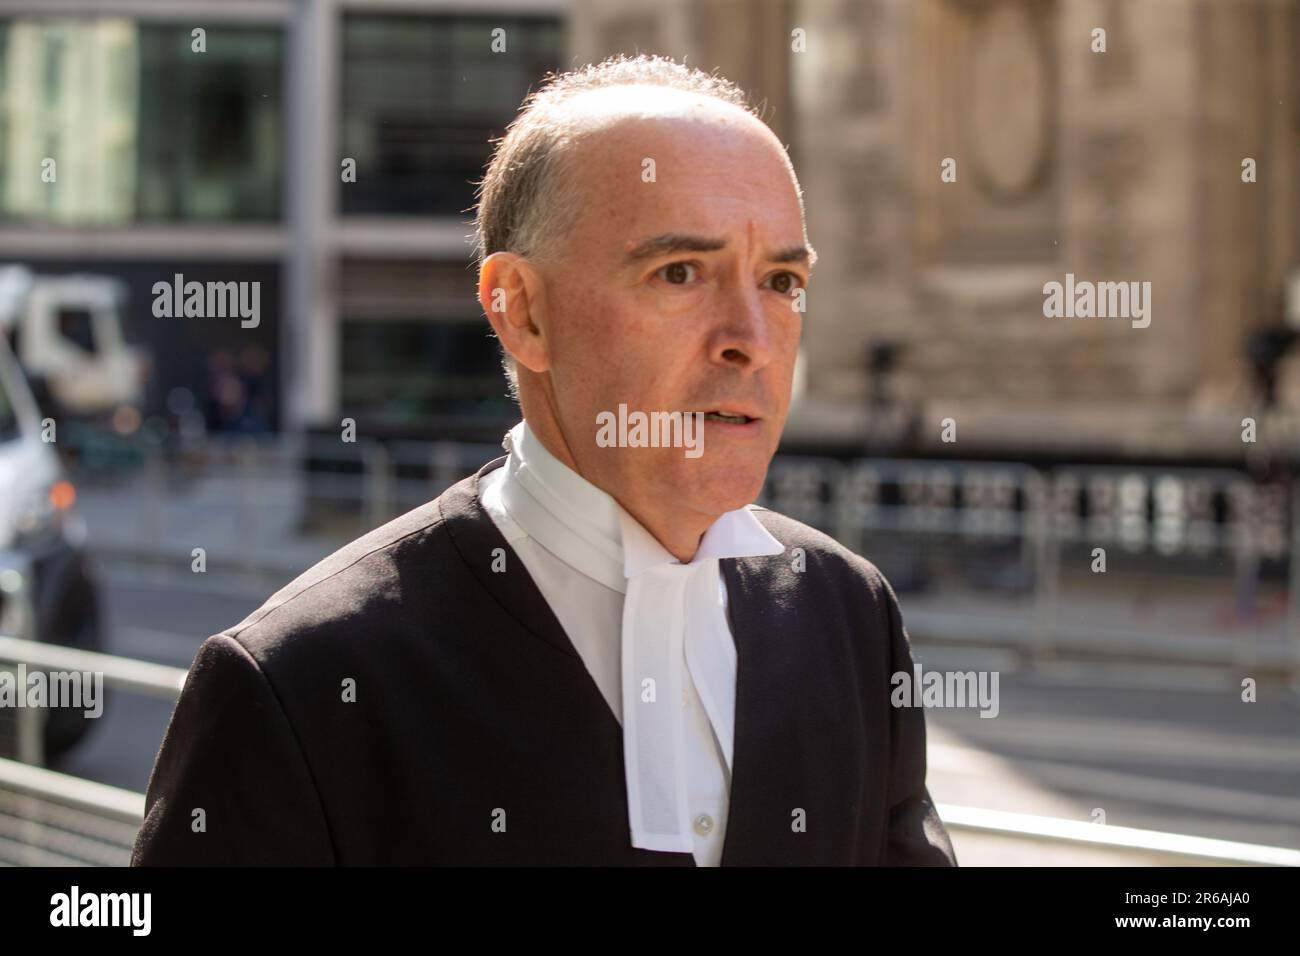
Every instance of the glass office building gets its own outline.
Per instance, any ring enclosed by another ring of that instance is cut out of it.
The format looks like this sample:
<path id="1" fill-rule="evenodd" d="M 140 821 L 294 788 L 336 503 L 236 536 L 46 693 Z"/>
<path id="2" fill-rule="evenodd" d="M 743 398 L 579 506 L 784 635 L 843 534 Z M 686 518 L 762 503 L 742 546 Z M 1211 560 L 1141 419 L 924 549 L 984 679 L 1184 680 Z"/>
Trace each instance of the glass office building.
<path id="1" fill-rule="evenodd" d="M 490 149 L 531 87 L 563 61 L 565 23 L 563 3 L 395 4 L 355 0 L 279 0 L 141 4 L 104 0 L 91 15 L 54 15 L 40 2 L 0 16 L 0 264 L 20 262 L 40 273 L 79 272 L 117 277 L 129 288 L 126 333 L 154 353 L 157 403 L 176 387 L 202 394 L 212 353 L 258 350 L 269 360 L 276 427 L 329 427 L 344 417 L 412 435 L 495 430 L 511 414 L 495 346 L 474 295 L 471 207 Z M 260 282 L 263 318 L 255 329 L 211 318 L 156 318 L 150 309 L 152 285 L 180 273 L 188 280 Z"/>

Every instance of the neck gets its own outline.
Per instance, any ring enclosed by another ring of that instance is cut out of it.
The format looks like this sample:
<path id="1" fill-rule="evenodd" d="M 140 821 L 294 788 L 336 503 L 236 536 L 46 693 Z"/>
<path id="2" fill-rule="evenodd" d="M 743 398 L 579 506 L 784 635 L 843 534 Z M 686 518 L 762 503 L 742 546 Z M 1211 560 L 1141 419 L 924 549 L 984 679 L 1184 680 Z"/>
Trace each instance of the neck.
<path id="1" fill-rule="evenodd" d="M 662 515 L 637 509 L 619 500 L 620 505 L 670 553 L 682 563 L 690 563 L 698 550 L 701 539 L 714 520 L 714 516 L 696 515 L 684 516 L 680 513 Z"/>
<path id="2" fill-rule="evenodd" d="M 527 427 L 551 455 L 580 476 L 608 494 L 670 553 L 681 562 L 689 563 L 697 552 L 702 538 L 717 516 L 689 512 L 672 511 L 622 499 L 615 491 L 604 486 L 579 466 L 559 428 L 550 420 L 535 422 L 529 418 Z"/>

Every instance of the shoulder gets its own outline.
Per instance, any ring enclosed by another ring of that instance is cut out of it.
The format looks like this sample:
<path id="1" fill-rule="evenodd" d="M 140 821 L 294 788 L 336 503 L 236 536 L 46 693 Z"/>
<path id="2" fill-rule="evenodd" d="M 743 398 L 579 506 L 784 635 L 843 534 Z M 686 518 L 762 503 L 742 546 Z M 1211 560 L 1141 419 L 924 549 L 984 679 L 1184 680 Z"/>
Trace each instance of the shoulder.
<path id="1" fill-rule="evenodd" d="M 790 569 L 790 573 L 813 574 L 812 578 L 825 580 L 837 588 L 843 588 L 846 584 L 859 586 L 875 600 L 886 601 L 894 598 L 892 589 L 884 575 L 873 562 L 851 550 L 829 535 L 791 517 L 758 505 L 751 505 L 750 509 L 767 530 L 786 547 L 785 553 L 768 559 Z"/>
<path id="2" fill-rule="evenodd" d="M 873 661 L 883 674 L 906 655 L 910 641 L 894 589 L 875 563 L 849 549 L 829 535 L 781 513 L 754 506 L 754 515 L 786 549 L 778 555 L 737 559 L 727 582 L 737 588 L 737 604 L 754 608 L 753 618 L 786 632 L 817 636 L 833 645 L 829 653 L 842 653 L 848 658 Z"/>
<path id="3" fill-rule="evenodd" d="M 380 634 L 399 634 L 421 620 L 427 620 L 426 605 L 437 601 L 443 588 L 450 585 L 457 562 L 439 499 L 433 500 L 348 543 L 283 586 L 244 619 L 214 636 L 237 642 L 263 670 L 315 664 L 333 655 L 350 657 Z"/>

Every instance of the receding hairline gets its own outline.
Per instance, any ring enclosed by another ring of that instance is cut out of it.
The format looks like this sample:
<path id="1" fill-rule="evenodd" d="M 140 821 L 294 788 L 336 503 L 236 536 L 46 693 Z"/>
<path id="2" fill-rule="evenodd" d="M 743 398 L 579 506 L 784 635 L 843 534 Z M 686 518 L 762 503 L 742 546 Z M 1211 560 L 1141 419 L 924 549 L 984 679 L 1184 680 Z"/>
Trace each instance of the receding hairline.
<path id="1" fill-rule="evenodd" d="M 536 110 L 539 118 L 561 120 L 570 128 L 593 129 L 637 119 L 658 119 L 689 118 L 693 113 L 707 112 L 741 122 L 751 122 L 771 134 L 771 129 L 749 108 L 701 91 L 636 82 L 578 90 L 556 100 L 538 104 Z"/>
<path id="2" fill-rule="evenodd" d="M 750 109 L 706 93 L 642 84 L 625 84 L 579 91 L 548 108 L 537 120 L 562 123 L 565 133 L 553 146 L 554 171 L 551 185 L 558 190 L 568 190 L 570 194 L 588 187 L 580 178 L 574 179 L 576 157 L 599 138 L 643 125 L 668 124 L 677 122 L 714 124 L 743 133 L 751 133 L 771 147 L 788 174 L 802 213 L 803 209 L 802 188 L 787 150 L 773 130 Z M 593 112 L 582 108 L 598 97 L 609 101 L 603 110 Z M 627 101 L 625 92 L 634 87 L 645 93 L 645 100 Z M 679 109 L 665 108 L 665 100 L 676 100 Z"/>
<path id="3" fill-rule="evenodd" d="M 634 58 L 619 56 L 563 74 L 552 74 L 524 101 L 519 112 L 497 144 L 480 188 L 475 220 L 479 258 L 501 250 L 546 258 L 545 248 L 582 200 L 580 193 L 585 184 L 572 166 L 574 155 L 600 134 L 642 120 L 692 119 L 753 133 L 778 150 L 803 212 L 803 195 L 787 150 L 740 87 L 716 73 L 710 74 L 663 57 L 640 55 Z"/>
<path id="4" fill-rule="evenodd" d="M 642 124 L 682 122 L 720 125 L 740 131 L 750 131 L 777 148 L 785 165 L 793 170 L 787 151 L 771 128 L 749 109 L 714 96 L 693 91 L 659 87 L 646 84 L 627 84 L 579 91 L 546 110 L 539 120 L 556 122 L 564 128 L 564 136 L 554 145 L 562 167 L 579 146 L 589 143 L 592 137 L 609 134 Z"/>

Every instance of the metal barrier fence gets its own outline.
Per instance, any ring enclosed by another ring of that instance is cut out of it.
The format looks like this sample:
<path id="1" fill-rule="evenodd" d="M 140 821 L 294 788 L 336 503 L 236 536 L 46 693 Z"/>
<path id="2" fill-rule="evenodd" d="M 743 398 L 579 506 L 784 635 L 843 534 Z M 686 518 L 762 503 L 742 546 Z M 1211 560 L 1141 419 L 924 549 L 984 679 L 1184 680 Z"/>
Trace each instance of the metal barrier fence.
<path id="1" fill-rule="evenodd" d="M 0 757 L 0 865 L 55 866 L 126 866 L 144 811 L 144 795 Z"/>
<path id="2" fill-rule="evenodd" d="M 125 865 L 144 813 L 145 795 L 44 769 L 42 746 L 45 709 L 27 706 L 16 708 L 20 760 L 0 759 L 0 865 Z M 0 661 L 68 673 L 100 674 L 105 686 L 173 701 L 183 686 L 187 670 L 121 657 L 54 646 L 22 638 L 0 635 Z"/>
<path id="3" fill-rule="evenodd" d="M 1012 648 L 1030 662 L 1062 655 L 1172 660 L 1284 675 L 1300 690 L 1300 483 L 1258 482 L 1242 470 L 1061 465 L 1050 469 L 998 461 L 850 460 L 781 455 L 772 464 L 759 502 L 820 529 L 878 564 L 905 599 L 905 618 L 912 635 L 926 640 Z M 91 522 L 100 526 L 91 546 L 104 553 L 188 563 L 199 548 L 220 566 L 292 576 L 349 539 L 429 500 L 503 450 L 488 443 L 354 441 L 302 435 L 214 441 L 182 454 L 144 453 L 142 467 L 125 482 L 97 484 L 93 475 L 81 483 L 83 501 L 102 503 Z"/>
<path id="4" fill-rule="evenodd" d="M 309 436 L 280 436 L 274 439 L 217 440 L 182 454 L 165 454 L 156 447 L 143 455 L 139 467 L 122 474 L 74 472 L 81 508 L 104 502 L 92 517 L 100 536 L 91 543 L 105 553 L 189 561 L 195 546 L 217 554 L 226 566 L 245 571 L 300 571 L 333 547 L 439 495 L 441 491 L 503 451 L 499 445 L 432 442 L 331 441 Z"/>
<path id="5" fill-rule="evenodd" d="M 853 462 L 779 456 L 773 461 L 760 503 L 821 529 L 880 566 L 897 590 L 911 592 L 903 601 L 908 630 L 931 641 L 1006 646 L 1032 661 L 1067 655 L 1175 660 L 1288 675 L 1300 690 L 1300 483 L 1258 484 L 1243 473 L 1224 469 L 1064 466 L 1047 470 L 1006 462 L 871 460 Z"/>
<path id="6" fill-rule="evenodd" d="M 0 865 L 125 865 L 145 810 L 146 796 L 0 757 Z M 947 828 L 955 835 L 983 834 L 1068 848 L 1101 850 L 1125 859 L 1167 864 L 1300 866 L 1300 850 L 946 804 L 936 807 Z M 183 685 L 186 671 L 140 661 L 51 647 L 35 642 L 0 635 L 0 659 L 59 669 L 102 670 L 105 682 L 138 693 L 174 699 Z"/>

